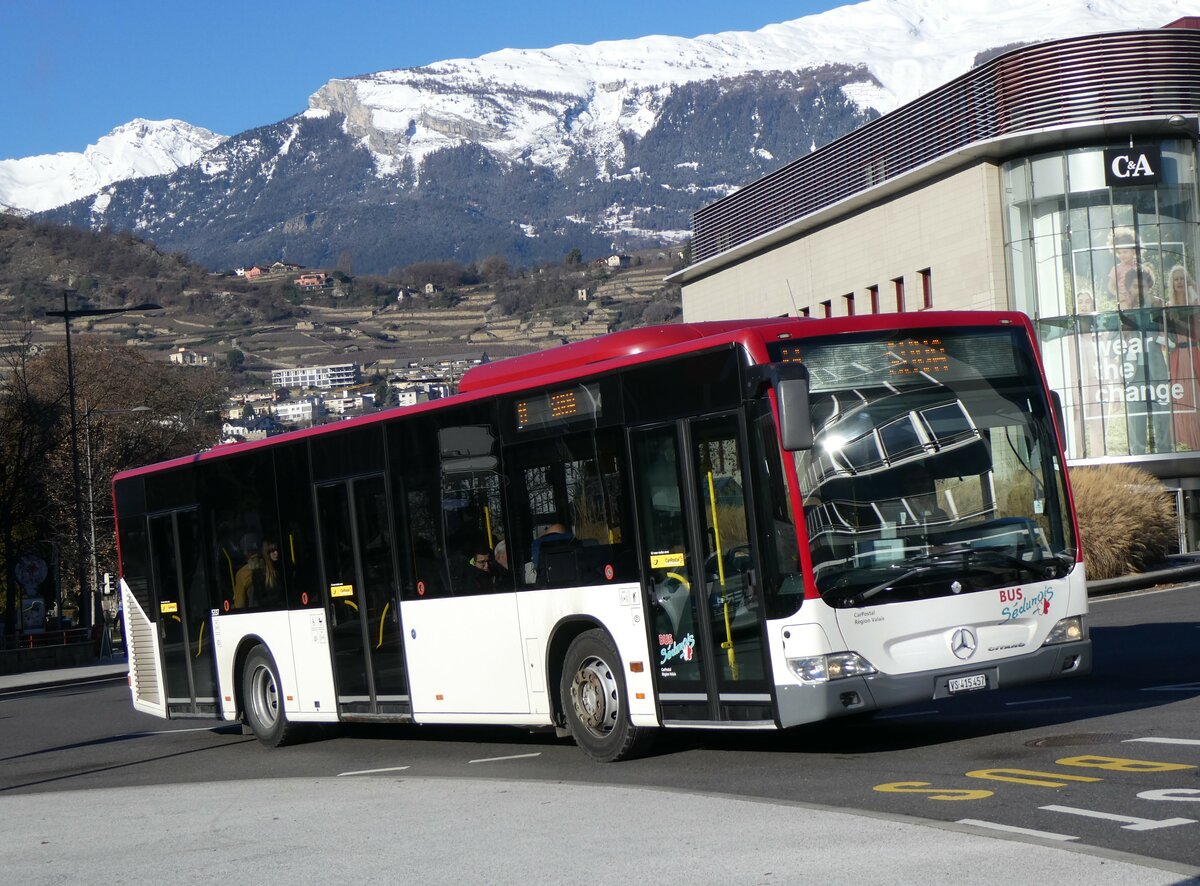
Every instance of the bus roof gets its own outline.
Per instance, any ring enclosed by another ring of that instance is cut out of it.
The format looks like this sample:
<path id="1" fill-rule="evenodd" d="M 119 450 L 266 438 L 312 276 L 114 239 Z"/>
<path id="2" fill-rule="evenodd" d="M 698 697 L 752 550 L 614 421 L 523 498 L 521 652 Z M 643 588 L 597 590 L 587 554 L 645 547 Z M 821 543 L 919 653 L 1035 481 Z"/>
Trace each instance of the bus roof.
<path id="1" fill-rule="evenodd" d="M 992 326 L 1008 323 L 1026 328 L 1032 335 L 1030 318 L 1020 312 L 948 311 L 924 311 L 902 314 L 883 314 L 821 319 L 785 317 L 683 323 L 638 328 L 603 335 L 596 338 L 474 367 L 464 374 L 455 396 L 386 411 L 250 442 L 218 446 L 210 450 L 116 473 L 112 483 L 140 475 L 304 438 L 439 409 L 544 384 L 560 383 L 571 378 L 642 363 L 654 356 L 668 357 L 739 342 L 747 346 L 755 359 L 765 359 L 765 352 L 752 344 L 776 337 L 831 335 L 899 328 L 915 329 L 942 326 Z"/>

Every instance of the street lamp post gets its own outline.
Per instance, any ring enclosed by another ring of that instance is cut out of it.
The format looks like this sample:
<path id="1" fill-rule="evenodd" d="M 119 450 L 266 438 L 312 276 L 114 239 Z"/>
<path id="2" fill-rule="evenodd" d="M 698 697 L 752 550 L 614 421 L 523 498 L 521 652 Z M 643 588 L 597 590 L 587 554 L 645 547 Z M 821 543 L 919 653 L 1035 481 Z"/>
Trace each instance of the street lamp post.
<path id="1" fill-rule="evenodd" d="M 71 341 L 71 319 L 79 317 L 111 315 L 131 311 L 160 309 L 159 305 L 147 303 L 139 305 L 117 308 L 95 308 L 83 307 L 72 310 L 69 306 L 69 297 L 74 290 L 63 291 L 63 311 L 45 311 L 47 317 L 62 317 L 65 324 L 71 447 L 74 494 L 76 548 L 76 567 L 80 588 L 80 617 L 86 617 L 85 628 L 93 625 L 93 614 L 99 607 L 94 595 L 95 588 L 88 588 L 86 546 L 82 514 L 81 477 L 77 420 L 75 382 Z"/>
<path id="2" fill-rule="evenodd" d="M 84 404 L 86 484 L 87 488 L 89 528 L 90 574 L 93 589 L 100 591 L 98 562 L 96 540 L 96 519 L 94 507 L 93 466 L 91 441 L 92 437 L 91 415 L 106 415 L 131 414 L 150 411 L 151 407 L 143 405 L 124 409 L 91 409 L 85 397 Z M 93 612 L 91 621 L 95 622 L 97 613 Z M 93 595 L 93 602 L 101 594 Z"/>

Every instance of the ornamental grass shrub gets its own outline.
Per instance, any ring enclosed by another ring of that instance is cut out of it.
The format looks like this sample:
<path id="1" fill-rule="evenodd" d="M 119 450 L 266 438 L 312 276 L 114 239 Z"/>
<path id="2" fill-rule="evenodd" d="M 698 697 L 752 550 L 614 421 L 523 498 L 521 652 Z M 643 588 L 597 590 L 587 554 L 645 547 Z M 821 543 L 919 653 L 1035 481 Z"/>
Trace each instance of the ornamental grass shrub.
<path id="1" fill-rule="evenodd" d="M 1144 571 L 1173 550 L 1178 538 L 1174 498 L 1158 479 L 1146 471 L 1124 465 L 1101 465 L 1071 469 L 1070 476 L 1088 579 L 1105 579 Z"/>

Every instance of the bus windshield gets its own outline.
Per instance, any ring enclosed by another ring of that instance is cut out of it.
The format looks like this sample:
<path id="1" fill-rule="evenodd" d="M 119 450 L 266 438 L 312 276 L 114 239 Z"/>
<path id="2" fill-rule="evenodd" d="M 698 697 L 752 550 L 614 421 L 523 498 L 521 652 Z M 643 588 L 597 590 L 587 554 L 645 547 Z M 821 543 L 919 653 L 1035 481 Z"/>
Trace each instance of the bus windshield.
<path id="1" fill-rule="evenodd" d="M 802 360 L 809 370 L 814 447 L 795 453 L 817 588 L 825 601 L 837 607 L 860 607 L 999 588 L 1062 577 L 1074 567 L 1076 551 L 1060 453 L 1044 389 L 1027 336 L 1022 329 L 905 330 L 799 341 L 781 349 L 779 360 Z"/>

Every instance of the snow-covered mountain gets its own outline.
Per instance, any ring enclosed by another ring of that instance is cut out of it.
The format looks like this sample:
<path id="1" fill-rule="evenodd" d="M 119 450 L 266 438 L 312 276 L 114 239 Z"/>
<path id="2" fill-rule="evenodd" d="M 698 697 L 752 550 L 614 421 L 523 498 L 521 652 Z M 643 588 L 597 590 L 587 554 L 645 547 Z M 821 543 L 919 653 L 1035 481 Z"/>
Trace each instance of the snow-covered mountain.
<path id="1" fill-rule="evenodd" d="M 861 67 L 861 76 L 846 83 L 842 90 L 860 108 L 885 113 L 971 69 L 979 54 L 990 49 L 1055 37 L 1163 25 L 1197 8 L 1193 0 L 959 0 L 870 0 L 749 32 L 727 32 L 690 39 L 664 36 L 535 50 L 506 49 L 476 58 L 447 60 L 424 67 L 382 72 L 328 83 L 309 99 L 310 108 L 344 114 L 348 131 L 365 139 L 382 171 L 391 171 L 410 158 L 418 166 L 431 152 L 472 143 L 505 160 L 565 170 L 582 152 L 594 158 L 602 175 L 623 173 L 626 141 L 641 139 L 658 124 L 665 102 L 684 84 L 835 65 Z"/>
<path id="2" fill-rule="evenodd" d="M 574 247 L 587 254 L 681 240 L 688 235 L 692 213 L 710 201 L 965 72 L 999 50 L 1024 43 L 1091 33 L 1161 26 L 1194 10 L 1195 0 L 899 0 L 869 0 L 750 32 L 728 32 L 689 39 L 663 36 L 534 50 L 508 49 L 482 56 L 331 81 L 310 97 L 308 109 L 293 118 L 234 136 L 169 176 L 105 186 L 99 194 L 46 213 L 47 217 L 76 224 L 128 229 L 216 268 L 282 257 L 312 265 L 331 265 L 349 257 L 356 271 L 382 271 L 415 261 L 455 258 L 466 263 L 498 252 L 521 262 L 558 258 Z"/>
<path id="3" fill-rule="evenodd" d="M 226 137 L 179 120 L 156 121 L 137 119 L 116 128 L 80 153 L 66 152 L 0 161 L 0 206 L 21 212 L 37 212 L 56 207 L 96 192 L 107 185 L 126 180 L 168 174 L 196 161 L 202 154 L 222 142 Z"/>

